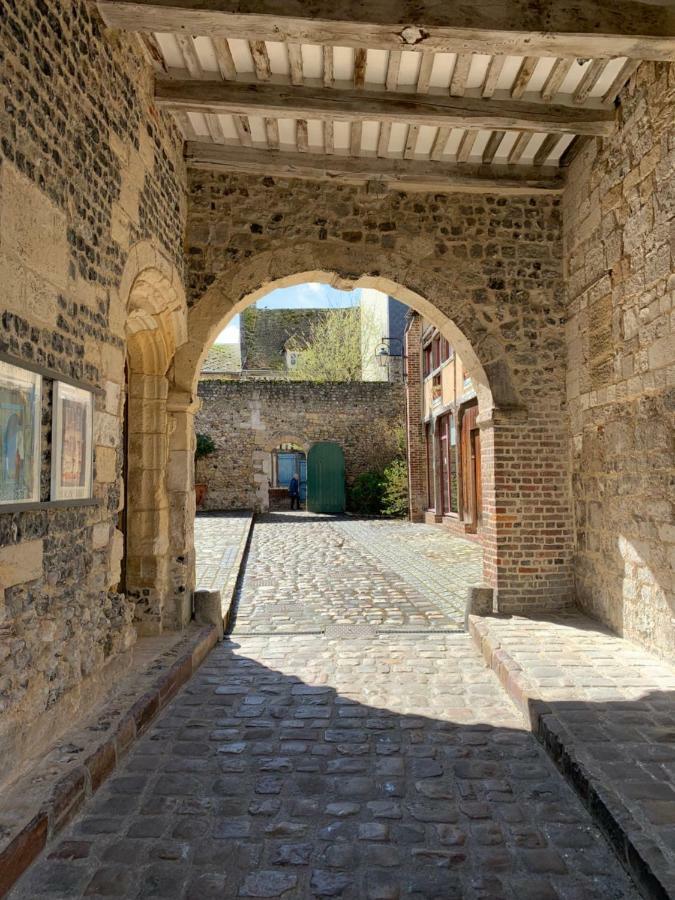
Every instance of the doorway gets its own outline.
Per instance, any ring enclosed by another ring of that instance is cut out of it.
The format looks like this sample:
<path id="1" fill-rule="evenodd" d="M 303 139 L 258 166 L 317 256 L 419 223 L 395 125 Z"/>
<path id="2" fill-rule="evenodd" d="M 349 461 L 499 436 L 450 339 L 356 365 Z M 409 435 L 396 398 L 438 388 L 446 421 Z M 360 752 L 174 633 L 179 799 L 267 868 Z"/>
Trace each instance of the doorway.
<path id="1" fill-rule="evenodd" d="M 288 504 L 288 491 L 291 480 L 296 472 L 299 476 L 300 488 L 299 496 L 301 504 L 305 504 L 307 496 L 307 460 L 305 452 L 292 444 L 283 444 L 272 453 L 272 481 L 269 492 L 269 509 L 285 509 Z"/>
<path id="2" fill-rule="evenodd" d="M 460 450 L 462 494 L 462 517 L 467 531 L 475 532 L 481 522 L 482 497 L 480 455 L 480 432 L 477 425 L 478 405 L 476 400 L 462 407 L 460 431 Z"/>

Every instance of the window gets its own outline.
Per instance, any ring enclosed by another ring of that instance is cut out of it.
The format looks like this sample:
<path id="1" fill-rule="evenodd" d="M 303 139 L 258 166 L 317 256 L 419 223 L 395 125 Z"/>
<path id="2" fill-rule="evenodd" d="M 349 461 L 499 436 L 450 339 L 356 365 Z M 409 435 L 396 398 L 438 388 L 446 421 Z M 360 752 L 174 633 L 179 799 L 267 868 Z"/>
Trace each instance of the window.
<path id="1" fill-rule="evenodd" d="M 437 334 L 433 339 L 432 344 L 432 366 L 434 370 L 439 367 L 441 361 L 440 352 L 440 335 Z"/>
<path id="2" fill-rule="evenodd" d="M 441 363 L 445 362 L 451 358 L 453 354 L 449 342 L 445 338 L 441 338 Z"/>
<path id="3" fill-rule="evenodd" d="M 432 348 L 431 344 L 427 344 L 423 350 L 423 369 L 424 377 L 428 376 L 432 370 Z"/>
<path id="4" fill-rule="evenodd" d="M 457 470 L 456 453 L 456 435 L 455 420 L 453 414 L 449 413 L 439 418 L 438 425 L 438 444 L 439 482 L 442 514 L 458 512 Z"/>

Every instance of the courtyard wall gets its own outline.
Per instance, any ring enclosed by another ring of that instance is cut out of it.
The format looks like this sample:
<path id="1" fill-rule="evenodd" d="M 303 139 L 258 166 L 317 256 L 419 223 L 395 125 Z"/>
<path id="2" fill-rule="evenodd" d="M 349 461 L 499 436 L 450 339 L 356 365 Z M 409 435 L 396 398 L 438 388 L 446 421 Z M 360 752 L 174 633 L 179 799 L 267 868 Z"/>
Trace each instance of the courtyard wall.
<path id="1" fill-rule="evenodd" d="M 272 475 L 272 453 L 281 443 L 292 442 L 306 452 L 317 441 L 335 441 L 341 446 L 345 455 L 346 480 L 348 485 L 361 473 L 380 469 L 397 455 L 398 434 L 404 431 L 405 397 L 403 385 L 385 382 L 346 382 L 342 383 L 227 381 L 208 380 L 200 382 L 199 394 L 202 404 L 196 420 L 196 431 L 210 435 L 216 444 L 216 452 L 198 461 L 196 478 L 209 484 L 204 509 L 254 509 L 259 511 L 268 509 L 270 479 Z"/>
<path id="2" fill-rule="evenodd" d="M 44 735 L 52 738 L 68 724 L 70 710 L 95 699 L 94 682 L 82 683 L 133 644 L 136 602 L 118 591 L 123 538 L 117 527 L 122 500 L 122 416 L 124 411 L 127 302 L 136 273 L 145 273 L 145 298 L 169 285 L 166 295 L 152 298 L 157 314 L 166 312 L 171 320 L 168 348 L 184 339 L 183 238 L 186 204 L 182 140 L 172 122 L 151 103 L 152 76 L 137 39 L 104 30 L 93 4 L 83 1 L 4 3 L 0 23 L 0 220 L 2 227 L 0 250 L 0 351 L 85 383 L 95 389 L 93 500 L 89 505 L 54 507 L 49 501 L 50 441 L 52 378 L 43 379 L 41 501 L 35 508 L 0 515 L 0 756 L 7 761 L 24 759 Z M 143 297 L 136 296 L 135 331 L 143 330 Z"/>
<path id="3" fill-rule="evenodd" d="M 564 218 L 568 355 L 567 392 L 571 428 L 570 441 L 576 526 L 575 574 L 577 602 L 612 628 L 666 655 L 675 655 L 675 530 L 673 512 L 675 377 L 675 342 L 673 312 L 675 278 L 675 65 L 643 63 L 622 94 L 613 136 L 591 144 L 572 164 L 564 200 Z"/>

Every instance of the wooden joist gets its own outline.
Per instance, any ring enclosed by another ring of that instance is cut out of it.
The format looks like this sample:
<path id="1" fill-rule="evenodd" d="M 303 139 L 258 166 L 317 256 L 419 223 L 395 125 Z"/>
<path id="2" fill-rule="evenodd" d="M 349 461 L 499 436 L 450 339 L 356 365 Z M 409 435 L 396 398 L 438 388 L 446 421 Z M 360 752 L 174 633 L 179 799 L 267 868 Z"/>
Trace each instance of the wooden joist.
<path id="1" fill-rule="evenodd" d="M 185 153 L 188 165 L 194 168 L 221 171 L 236 174 L 328 181 L 337 183 L 358 184 L 377 181 L 390 188 L 400 190 L 440 192 L 481 192 L 511 194 L 527 194 L 560 192 L 564 187 L 564 175 L 553 169 L 534 169 L 530 167 L 486 166 L 479 164 L 465 164 L 365 157 L 333 156 L 329 158 L 319 153 L 291 153 L 236 149 L 210 143 L 187 142 Z"/>
<path id="2" fill-rule="evenodd" d="M 268 83 L 257 84 L 216 81 L 182 81 L 162 78 L 156 80 L 155 99 L 159 105 L 172 112 L 215 112 L 239 115 L 323 120 L 330 118 L 336 121 L 351 122 L 368 120 L 406 123 L 412 125 L 445 126 L 478 129 L 500 129 L 533 132 L 582 134 L 600 136 L 611 134 L 614 118 L 611 110 L 576 108 L 510 100 L 501 100 L 433 95 L 416 96 L 382 91 L 346 90 L 341 91 L 305 86 L 290 87 Z"/>
<path id="3" fill-rule="evenodd" d="M 347 17 L 344 5 L 330 0 L 315 0 L 310 14 L 300 0 L 98 0 L 99 11 L 107 25 L 131 31 L 160 32 L 197 35 L 380 49 L 494 54 L 596 58 L 625 56 L 635 59 L 675 60 L 675 7 L 670 3 L 635 0 L 578 0 L 574 4 L 551 0 L 529 3 L 518 0 L 446 0 L 442 3 L 406 0 L 351 0 Z"/>

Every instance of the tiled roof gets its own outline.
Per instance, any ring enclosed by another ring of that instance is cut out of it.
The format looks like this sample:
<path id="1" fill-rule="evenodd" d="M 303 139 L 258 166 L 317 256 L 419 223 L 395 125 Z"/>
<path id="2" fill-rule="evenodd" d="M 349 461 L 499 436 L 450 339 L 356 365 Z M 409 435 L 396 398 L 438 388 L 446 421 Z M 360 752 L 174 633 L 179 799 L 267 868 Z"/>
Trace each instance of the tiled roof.
<path id="1" fill-rule="evenodd" d="M 243 365 L 244 369 L 285 369 L 284 352 L 287 344 L 297 346 L 309 338 L 312 326 L 325 313 L 324 309 L 259 309 L 255 307 L 249 307 L 241 314 L 241 340 Z"/>
<path id="2" fill-rule="evenodd" d="M 240 347 L 238 343 L 231 343 L 229 344 L 214 344 L 209 351 L 202 369 L 202 374 L 214 374 L 236 372 L 241 369 L 241 358 Z"/>

